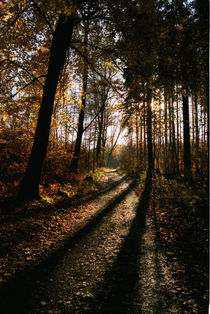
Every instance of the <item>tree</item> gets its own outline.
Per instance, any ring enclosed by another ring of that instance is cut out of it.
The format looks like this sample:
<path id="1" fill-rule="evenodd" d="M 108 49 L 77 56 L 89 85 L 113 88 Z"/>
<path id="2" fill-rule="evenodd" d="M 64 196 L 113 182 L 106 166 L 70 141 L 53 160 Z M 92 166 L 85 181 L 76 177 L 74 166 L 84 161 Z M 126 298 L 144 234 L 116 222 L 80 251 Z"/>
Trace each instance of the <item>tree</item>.
<path id="1" fill-rule="evenodd" d="M 82 141 L 82 137 L 84 130 L 83 125 L 85 113 L 86 103 L 87 88 L 88 74 L 88 66 L 85 60 L 83 60 L 83 65 L 82 84 L 82 96 L 81 107 L 79 115 L 78 124 L 77 136 L 74 150 L 73 157 L 71 162 L 70 171 L 76 174 L 78 171 L 78 164 L 81 146 Z M 87 42 L 88 33 L 87 32 L 87 27 L 85 27 L 85 42 Z M 85 51 L 84 54 L 87 58 L 87 51 Z"/>
<path id="2" fill-rule="evenodd" d="M 28 199 L 39 198 L 39 185 L 43 163 L 46 155 L 50 130 L 51 118 L 53 110 L 54 99 L 57 85 L 60 74 L 66 59 L 66 54 L 68 50 L 74 27 L 76 25 L 76 21 L 73 16 L 67 17 L 62 14 L 59 18 L 53 37 L 50 52 L 48 71 L 43 91 L 43 95 L 38 118 L 34 142 L 28 164 L 25 174 L 20 184 L 19 196 Z"/>
<path id="3" fill-rule="evenodd" d="M 83 20 L 94 19 L 99 9 L 98 4 L 92 3 L 89 7 L 89 3 L 84 1 L 81 5 L 85 7 L 75 8 L 70 6 L 65 14 L 60 15 L 57 24 L 52 40 L 50 51 L 48 70 L 44 87 L 43 95 L 39 113 L 34 142 L 28 164 L 25 174 L 20 184 L 19 196 L 27 199 L 39 198 L 39 185 L 43 163 L 46 155 L 50 129 L 51 119 L 56 89 L 61 71 L 64 65 L 72 36 L 73 30 L 76 24 Z M 82 112 L 80 121 L 82 125 L 83 114 Z M 80 145 L 80 140 L 78 137 L 78 148 Z M 76 146 L 76 154 L 78 154 L 78 150 Z M 85 79 L 83 84 L 86 85 Z M 79 132 L 79 137 L 81 136 Z"/>

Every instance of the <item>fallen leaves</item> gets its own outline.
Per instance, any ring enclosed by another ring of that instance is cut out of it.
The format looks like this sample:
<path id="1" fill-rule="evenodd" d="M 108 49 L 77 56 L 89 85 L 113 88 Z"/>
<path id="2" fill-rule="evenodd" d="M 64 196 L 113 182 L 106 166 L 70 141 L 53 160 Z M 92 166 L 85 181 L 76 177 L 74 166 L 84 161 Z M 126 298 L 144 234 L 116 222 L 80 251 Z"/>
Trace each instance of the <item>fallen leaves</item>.
<path id="1" fill-rule="evenodd" d="M 66 237 L 68 237 L 73 230 L 75 225 L 79 223 L 83 218 L 85 214 L 93 209 L 91 205 L 87 203 L 78 207 L 60 208 L 52 210 L 52 207 L 42 207 L 39 211 L 37 202 L 35 202 L 28 211 L 28 215 L 19 216 L 19 211 L 17 215 L 6 217 L 4 222 L 0 224 L 0 249 L 1 253 L 0 262 L 0 282 L 4 282 L 15 273 L 28 265 L 41 259 L 58 246 L 62 244 Z"/>

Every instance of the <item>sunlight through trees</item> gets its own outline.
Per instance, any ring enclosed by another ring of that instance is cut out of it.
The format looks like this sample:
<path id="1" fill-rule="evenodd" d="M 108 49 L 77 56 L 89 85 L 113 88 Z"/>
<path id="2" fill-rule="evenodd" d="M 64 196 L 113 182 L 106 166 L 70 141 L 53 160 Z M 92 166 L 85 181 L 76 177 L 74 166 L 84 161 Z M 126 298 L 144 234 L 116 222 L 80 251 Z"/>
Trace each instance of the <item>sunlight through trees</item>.
<path id="1" fill-rule="evenodd" d="M 187 180 L 207 181 L 208 161 L 208 121 L 209 117 L 208 102 L 208 10 L 204 1 L 186 1 L 182 0 L 164 1 L 119 1 L 115 3 L 109 0 L 97 1 L 56 1 L 13 0 L 0 2 L 1 10 L 0 65 L 1 69 L 0 102 L 1 121 L 0 134 L 1 156 L 1 196 L 7 196 L 17 191 L 21 197 L 31 199 L 40 197 L 40 183 L 42 187 L 46 176 L 57 177 L 58 172 L 71 176 L 71 172 L 85 174 L 101 166 L 119 167 L 136 172 L 148 169 L 152 170 L 156 169 L 167 176 L 183 176 Z"/>

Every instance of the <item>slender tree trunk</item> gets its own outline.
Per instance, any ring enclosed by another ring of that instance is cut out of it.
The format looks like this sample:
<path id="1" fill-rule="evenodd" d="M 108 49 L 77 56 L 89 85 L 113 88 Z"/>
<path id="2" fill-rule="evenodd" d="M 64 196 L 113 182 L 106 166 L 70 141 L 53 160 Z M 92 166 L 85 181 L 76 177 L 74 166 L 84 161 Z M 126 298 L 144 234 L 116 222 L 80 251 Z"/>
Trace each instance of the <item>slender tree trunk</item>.
<path id="1" fill-rule="evenodd" d="M 140 166 L 143 167 L 143 163 L 142 158 L 143 160 L 142 153 L 142 149 L 143 135 L 143 128 L 142 119 L 140 115 L 140 137 L 139 150 Z"/>
<path id="2" fill-rule="evenodd" d="M 172 105 L 171 96 L 169 95 L 168 99 L 168 103 L 169 119 L 169 149 L 169 172 L 172 173 L 174 168 L 174 163 L 173 152 L 172 135 Z"/>
<path id="3" fill-rule="evenodd" d="M 121 133 L 121 127 L 119 131 L 119 132 L 115 141 L 116 142 L 113 142 L 111 149 L 109 153 L 108 159 L 108 163 L 109 165 L 112 155 L 112 154 L 116 146 Z"/>
<path id="4" fill-rule="evenodd" d="M 102 139 L 102 143 L 101 156 L 100 165 L 98 166 L 102 167 L 104 164 L 105 148 L 107 136 L 107 132 L 106 123 L 105 122 L 103 126 Z M 106 122 L 106 119 L 105 120 Z"/>
<path id="5" fill-rule="evenodd" d="M 203 104 L 201 104 L 201 110 L 202 108 L 201 112 L 203 117 L 202 120 L 202 155 L 201 153 L 202 159 L 201 165 L 202 171 L 201 175 L 203 178 L 205 171 L 205 165 L 206 167 L 205 160 L 205 126 L 206 122 L 205 115 L 205 109 Z"/>
<path id="6" fill-rule="evenodd" d="M 39 186 L 43 164 L 46 156 L 52 115 L 55 95 L 59 77 L 66 59 L 66 55 L 72 35 L 74 26 L 74 21 L 69 16 L 68 20 L 63 14 L 59 19 L 53 37 L 51 46 L 48 70 L 44 87 L 41 105 L 39 112 L 34 142 L 28 164 L 23 178 L 20 184 L 19 196 L 25 199 L 32 199 L 39 198 Z"/>
<path id="7" fill-rule="evenodd" d="M 177 175 L 179 172 L 179 162 L 177 152 L 176 140 L 175 129 L 175 121 L 174 108 L 174 104 L 172 100 L 172 131 L 173 147 L 173 157 L 174 163 L 173 161 L 174 167 L 174 173 Z"/>
<path id="8" fill-rule="evenodd" d="M 199 176 L 199 164 L 198 160 L 199 152 L 199 135 L 198 118 L 198 102 L 197 91 L 195 91 L 194 100 L 194 107 L 195 119 L 194 117 L 195 121 L 195 152 L 196 156 L 195 160 L 196 164 L 196 178 L 200 177 Z"/>
<path id="9" fill-rule="evenodd" d="M 97 134 L 96 129 L 97 129 L 95 125 L 94 137 L 94 141 L 93 152 L 93 162 L 92 167 L 94 169 L 92 169 L 94 173 L 95 169 L 95 155 L 96 141 L 96 132 Z"/>
<path id="10" fill-rule="evenodd" d="M 144 123 L 143 127 L 144 133 L 144 162 L 143 164 L 145 169 L 146 167 L 146 152 L 147 146 L 146 148 L 147 143 L 146 132 L 146 101 L 144 98 L 144 121 L 143 119 Z"/>
<path id="11" fill-rule="evenodd" d="M 165 170 L 164 170 L 166 174 L 168 171 L 168 122 L 167 117 L 168 119 L 167 114 L 167 102 L 166 91 L 164 97 L 165 114 L 164 118 L 165 126 L 165 159 L 164 157 L 165 161 Z"/>
<path id="12" fill-rule="evenodd" d="M 86 102 L 87 84 L 88 72 L 88 68 L 86 63 L 84 63 L 83 81 L 82 96 L 82 105 L 79 116 L 78 127 L 77 136 L 72 161 L 71 160 L 70 172 L 77 174 L 78 172 L 78 166 L 79 158 L 81 147 L 83 132 L 84 131 L 83 126 L 85 111 Z"/>
<path id="13" fill-rule="evenodd" d="M 161 108 L 159 111 L 159 130 L 158 145 L 159 149 L 158 147 L 158 167 L 161 172 L 162 170 L 161 164 L 162 158 L 162 110 Z M 160 109 L 161 107 L 161 99 L 160 101 L 160 105 L 159 103 Z"/>
<path id="14" fill-rule="evenodd" d="M 191 159 L 190 140 L 190 134 L 189 115 L 189 97 L 183 93 L 183 114 L 184 132 L 184 171 L 185 179 L 189 180 L 192 178 L 191 167 Z"/>
<path id="15" fill-rule="evenodd" d="M 73 157 L 71 161 L 70 170 L 71 174 L 72 173 L 78 174 L 78 168 L 80 152 L 81 148 L 82 138 L 84 130 L 83 126 L 85 113 L 86 101 L 87 88 L 88 70 L 88 66 L 85 60 L 83 60 L 83 64 L 82 81 L 82 104 L 79 116 L 78 127 L 77 136 L 74 150 Z M 86 24 L 85 29 L 84 38 L 84 42 L 87 43 L 88 39 L 88 28 Z M 87 58 L 87 46 L 85 46 L 84 53 L 84 54 Z"/>
<path id="16" fill-rule="evenodd" d="M 173 174 L 178 174 L 178 160 L 176 148 L 176 144 L 175 127 L 175 123 L 174 106 L 174 97 L 172 94 L 171 101 L 171 108 L 170 106 L 171 115 L 170 113 L 171 119 L 171 134 L 172 148 L 171 146 L 172 154 L 172 158 Z"/>
<path id="17" fill-rule="evenodd" d="M 136 128 L 136 168 L 138 168 L 139 164 L 139 131 L 138 120 L 138 116 L 136 112 L 136 122 L 135 120 L 136 124 L 135 126 Z"/>
<path id="18" fill-rule="evenodd" d="M 97 142 L 96 153 L 96 162 L 98 166 L 100 164 L 101 154 L 101 147 L 102 139 L 102 135 L 104 120 L 104 113 L 105 107 L 104 107 L 99 117 L 98 118 L 98 125 L 99 129 Z"/>
<path id="19" fill-rule="evenodd" d="M 65 114 L 66 114 L 65 129 L 65 150 L 68 151 L 68 135 L 69 137 L 68 130 L 68 122 L 67 118 L 69 114 L 68 113 L 68 107 L 66 104 Z"/>
<path id="20" fill-rule="evenodd" d="M 177 170 L 179 174 L 179 158 L 180 146 L 179 131 L 179 107 L 178 94 L 176 97 L 176 131 L 177 135 L 176 133 L 177 141 L 177 149 L 176 147 L 177 151 Z"/>
<path id="21" fill-rule="evenodd" d="M 154 167 L 153 153 L 152 140 L 152 112 L 151 108 L 152 92 L 150 88 L 148 86 L 147 93 L 147 136 L 148 154 L 148 171 L 151 172 L 153 171 Z"/>

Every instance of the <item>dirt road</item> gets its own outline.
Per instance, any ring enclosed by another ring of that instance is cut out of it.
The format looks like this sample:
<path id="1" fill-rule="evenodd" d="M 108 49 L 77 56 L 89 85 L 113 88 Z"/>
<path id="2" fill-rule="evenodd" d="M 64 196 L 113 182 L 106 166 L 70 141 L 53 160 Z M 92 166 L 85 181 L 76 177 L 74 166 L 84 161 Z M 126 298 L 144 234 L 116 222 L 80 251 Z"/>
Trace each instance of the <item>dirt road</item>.
<path id="1" fill-rule="evenodd" d="M 110 191 L 106 190 L 91 203 L 94 209 L 91 215 L 86 218 L 86 227 L 75 238 L 71 238 L 68 245 L 51 260 L 26 275 L 6 290 L 0 307 L 5 309 L 1 314 L 10 313 L 33 314 L 46 313 L 107 313 L 111 314 L 136 313 L 155 313 L 159 314 L 170 313 L 197 313 L 195 305 L 183 304 L 183 298 L 180 299 L 180 287 L 175 281 L 170 263 L 164 253 L 157 244 L 155 228 L 152 218 L 148 213 L 151 185 L 150 178 L 147 178 L 145 189 L 139 199 L 127 181 L 123 180 L 114 170 L 106 173 L 105 184 L 106 188 L 114 182 L 119 182 Z"/>

